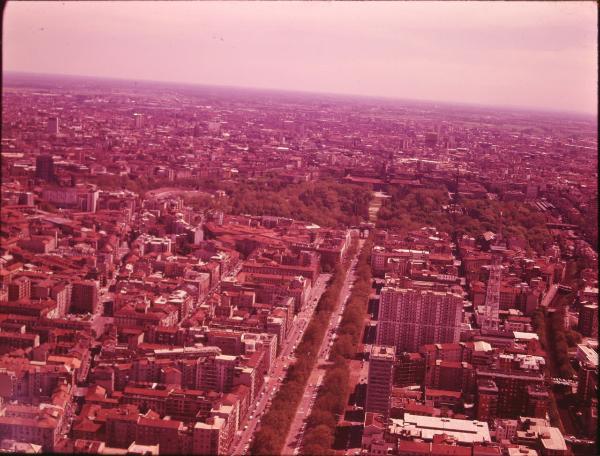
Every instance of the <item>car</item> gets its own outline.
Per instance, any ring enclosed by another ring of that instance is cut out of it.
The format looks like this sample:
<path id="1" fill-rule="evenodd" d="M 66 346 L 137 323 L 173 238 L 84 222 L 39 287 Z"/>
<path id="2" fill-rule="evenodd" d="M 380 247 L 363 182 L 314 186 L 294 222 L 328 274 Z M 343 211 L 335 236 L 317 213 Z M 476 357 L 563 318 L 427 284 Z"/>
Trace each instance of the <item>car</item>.
<path id="1" fill-rule="evenodd" d="M 248 428 L 248 425 L 245 425 L 243 429 L 245 432 Z"/>

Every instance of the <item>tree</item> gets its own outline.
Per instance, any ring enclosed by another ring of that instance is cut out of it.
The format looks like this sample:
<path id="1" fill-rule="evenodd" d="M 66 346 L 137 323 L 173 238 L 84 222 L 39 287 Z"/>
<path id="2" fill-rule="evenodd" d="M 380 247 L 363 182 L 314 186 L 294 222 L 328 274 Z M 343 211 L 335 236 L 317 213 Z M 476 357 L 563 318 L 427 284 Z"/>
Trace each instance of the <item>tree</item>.
<path id="1" fill-rule="evenodd" d="M 336 421 L 333 415 L 328 411 L 320 409 L 315 409 L 311 414 L 307 421 L 307 428 L 312 428 L 316 427 L 320 425 L 324 425 L 331 429 L 333 429 L 336 425 Z"/>
<path id="2" fill-rule="evenodd" d="M 307 444 L 317 443 L 326 448 L 331 448 L 333 441 L 333 434 L 331 430 L 328 426 L 323 425 L 319 425 L 310 430 L 306 435 L 305 440 Z"/>
<path id="3" fill-rule="evenodd" d="M 263 425 L 257 433 L 253 442 L 251 452 L 252 454 L 269 455 L 275 455 L 279 454 L 278 448 L 280 447 L 280 443 L 281 437 L 279 432 L 269 426 L 265 426 Z"/>
<path id="4" fill-rule="evenodd" d="M 252 447 L 252 454 L 277 454 L 281 451 L 295 411 L 301 399 L 304 389 L 316 360 L 315 356 L 324 337 L 327 325 L 335 305 L 338 301 L 345 274 L 350 262 L 347 258 L 343 265 L 337 267 L 326 291 L 320 300 L 319 307 L 312 319 L 297 349 L 297 361 L 289 370 L 281 388 L 273 400 L 271 406 L 263 418 L 261 430 L 256 434 Z M 331 441 L 324 446 L 323 442 L 315 442 L 310 451 L 320 451 L 316 454 L 327 454 Z M 331 422 L 319 423 L 315 427 L 328 429 Z M 333 408 L 339 407 L 339 398 L 331 398 Z M 342 397 L 346 396 L 346 391 L 342 389 Z M 318 403 L 313 410 L 319 409 Z M 330 433 L 333 437 L 333 426 Z"/>

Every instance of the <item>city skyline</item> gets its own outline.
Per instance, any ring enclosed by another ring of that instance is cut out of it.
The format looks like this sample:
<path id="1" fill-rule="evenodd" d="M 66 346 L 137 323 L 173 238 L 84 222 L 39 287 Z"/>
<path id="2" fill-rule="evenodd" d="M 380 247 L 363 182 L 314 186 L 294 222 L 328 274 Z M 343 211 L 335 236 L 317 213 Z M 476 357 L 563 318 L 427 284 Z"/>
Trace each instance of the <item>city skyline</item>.
<path id="1" fill-rule="evenodd" d="M 0 403 L 0 451 L 111 454 L 283 454 L 287 455 L 458 454 L 462 456 L 596 455 L 598 297 L 597 120 L 581 117 L 335 97 L 316 97 L 86 78 L 47 78 L 11 75 L 3 85 L 0 268 Z"/>
<path id="2" fill-rule="evenodd" d="M 33 4 L 9 2 L 4 15 L 4 71 L 76 75 L 146 81 L 153 81 L 347 95 L 536 110 L 596 114 L 597 59 L 596 52 L 596 17 L 593 2 L 538 3 L 502 2 L 498 4 L 458 2 L 338 3 L 310 3 L 296 2 L 257 4 L 205 2 L 144 3 L 144 14 L 140 15 L 140 2 L 84 3 L 37 2 Z"/>

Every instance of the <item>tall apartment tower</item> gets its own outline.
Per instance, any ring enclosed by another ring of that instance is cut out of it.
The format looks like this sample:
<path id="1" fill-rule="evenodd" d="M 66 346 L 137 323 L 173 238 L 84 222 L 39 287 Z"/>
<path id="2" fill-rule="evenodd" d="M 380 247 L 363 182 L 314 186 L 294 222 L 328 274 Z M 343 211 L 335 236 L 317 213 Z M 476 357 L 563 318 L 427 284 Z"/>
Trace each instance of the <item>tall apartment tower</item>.
<path id="1" fill-rule="evenodd" d="M 134 113 L 133 116 L 134 116 L 135 128 L 137 129 L 141 129 L 143 126 L 143 114 L 139 113 Z"/>
<path id="2" fill-rule="evenodd" d="M 407 289 L 392 287 L 384 287 L 381 291 L 376 340 L 377 345 L 386 345 L 395 347 L 397 352 L 418 352 L 421 345 L 439 343 L 454 343 L 459 341 L 463 299 L 460 295 L 449 292 Z"/>
<path id="3" fill-rule="evenodd" d="M 579 313 L 578 328 L 579 332 L 583 335 L 587 337 L 598 338 L 598 305 L 589 303 L 582 303 L 582 305 Z"/>
<path id="4" fill-rule="evenodd" d="M 59 121 L 58 117 L 52 117 L 48 119 L 47 130 L 48 128 L 48 133 L 52 135 L 58 135 L 59 133 Z"/>
<path id="5" fill-rule="evenodd" d="M 598 367 L 587 362 L 580 365 L 579 377 L 577 391 L 577 397 L 582 404 L 588 404 L 593 398 L 597 397 L 598 387 Z"/>
<path id="6" fill-rule="evenodd" d="M 493 255 L 486 292 L 484 308 L 484 314 L 481 327 L 484 329 L 498 329 L 500 320 L 499 315 L 500 290 L 501 280 L 501 257 L 498 255 Z"/>
<path id="7" fill-rule="evenodd" d="M 387 418 L 389 415 L 391 395 L 393 379 L 395 356 L 395 349 L 391 346 L 384 346 L 374 345 L 370 353 L 368 373 L 368 380 L 366 398 L 366 411 L 382 414 Z"/>
<path id="8" fill-rule="evenodd" d="M 54 163 L 52 155 L 41 155 L 36 158 L 36 165 L 35 174 L 36 178 L 42 179 L 47 181 L 51 181 L 55 179 L 54 168 Z"/>
<path id="9" fill-rule="evenodd" d="M 92 281 L 81 281 L 72 283 L 72 290 L 70 312 L 73 313 L 93 313 L 96 311 L 98 303 L 98 287 L 96 283 Z"/>

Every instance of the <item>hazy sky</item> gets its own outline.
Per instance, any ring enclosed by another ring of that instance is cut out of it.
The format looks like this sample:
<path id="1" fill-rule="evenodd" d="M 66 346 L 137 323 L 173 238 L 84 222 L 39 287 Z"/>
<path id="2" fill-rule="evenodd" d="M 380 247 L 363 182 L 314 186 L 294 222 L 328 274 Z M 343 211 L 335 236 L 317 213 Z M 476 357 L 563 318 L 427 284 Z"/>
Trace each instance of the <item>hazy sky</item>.
<path id="1" fill-rule="evenodd" d="M 3 65 L 5 70 L 86 75 L 226 85 L 388 96 L 402 98 L 520 106 L 597 113 L 597 5 L 593 2 L 460 2 L 164 2 L 9 2 L 4 11 L 3 26 Z"/>

